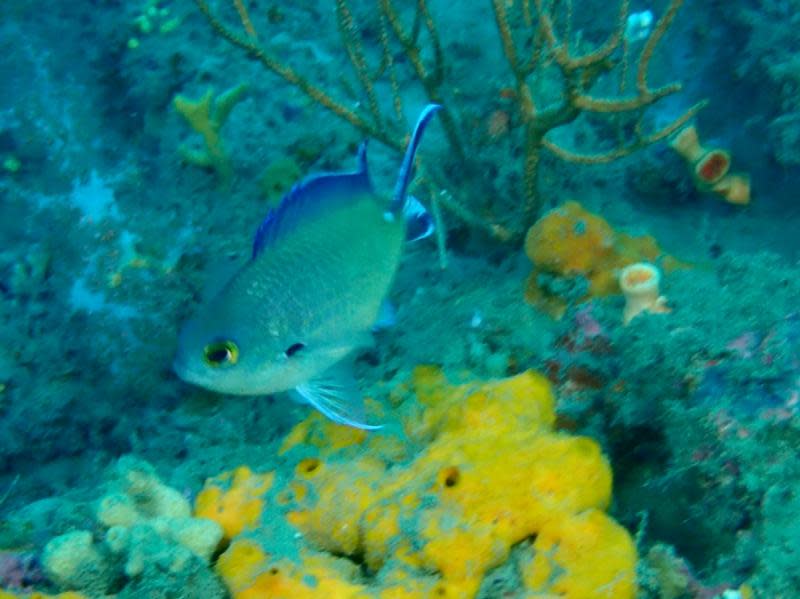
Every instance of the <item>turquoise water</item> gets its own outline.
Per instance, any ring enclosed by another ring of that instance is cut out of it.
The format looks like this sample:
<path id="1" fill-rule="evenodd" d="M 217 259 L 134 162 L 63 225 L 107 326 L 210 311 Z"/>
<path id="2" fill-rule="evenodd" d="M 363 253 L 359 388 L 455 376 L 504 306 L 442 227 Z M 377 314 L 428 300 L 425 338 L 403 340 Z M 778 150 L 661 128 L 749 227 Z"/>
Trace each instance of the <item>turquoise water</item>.
<path id="1" fill-rule="evenodd" d="M 638 597 L 797 597 L 798 407 L 800 400 L 800 313 L 798 307 L 800 116 L 796 1 L 632 2 L 627 8 L 591 0 L 463 2 L 227 2 L 162 1 L 33 3 L 7 0 L 0 7 L 0 446 L 0 588 L 20 596 L 75 590 L 89 597 L 235 597 L 237 592 L 219 566 L 230 538 L 195 552 L 149 520 L 129 538 L 113 541 L 97 504 L 113 494 L 135 497 L 130 472 L 167 494 L 174 517 L 186 518 L 206 480 L 242 465 L 275 475 L 275 493 L 293 478 L 298 459 L 334 459 L 379 488 L 355 460 L 373 455 L 394 479 L 436 440 L 411 430 L 426 418 L 409 380 L 416 365 L 435 364 L 453 381 L 486 381 L 538 370 L 554 385 L 557 435 L 589 437 L 600 446 L 614 477 L 613 501 L 597 507 L 627 530 L 638 551 Z M 444 106 L 421 145 L 411 192 L 434 216 L 437 234 L 407 246 L 389 295 L 394 320 L 348 357 L 357 386 L 367 397 L 367 416 L 387 426 L 349 453 L 329 455 L 331 432 L 307 436 L 295 454 L 278 451 L 294 427 L 312 415 L 313 409 L 284 395 L 228 397 L 181 381 L 172 370 L 180 325 L 250 257 L 255 230 L 293 185 L 307 175 L 353 170 L 358 144 L 370 138 L 370 174 L 378 194 L 389 199 L 408 136 L 421 109 L 432 101 Z M 254 596 L 387 596 L 391 565 L 372 563 L 366 545 L 334 549 L 284 520 L 288 512 L 271 496 L 252 533 L 273 557 L 297 564 L 307 588 Z M 540 531 L 527 531 L 485 569 L 470 566 L 467 584 L 436 563 L 411 568 L 428 597 L 445 583 L 450 597 L 538 597 L 522 572 Z M 624 266 L 651 261 L 660 271 L 660 289 L 628 323 L 618 280 Z M 364 593 L 327 589 L 305 558 L 306 550 L 337 560 L 336 573 Z M 54 541 L 75 533 L 87 566 L 69 575 L 53 565 Z M 629 596 L 602 589 L 551 591 L 562 597 Z M 581 215 L 564 216 L 567 201 L 580 202 Z M 426 538 L 402 528 L 421 552 Z M 474 426 L 488 430 L 497 425 L 488 415 Z"/>

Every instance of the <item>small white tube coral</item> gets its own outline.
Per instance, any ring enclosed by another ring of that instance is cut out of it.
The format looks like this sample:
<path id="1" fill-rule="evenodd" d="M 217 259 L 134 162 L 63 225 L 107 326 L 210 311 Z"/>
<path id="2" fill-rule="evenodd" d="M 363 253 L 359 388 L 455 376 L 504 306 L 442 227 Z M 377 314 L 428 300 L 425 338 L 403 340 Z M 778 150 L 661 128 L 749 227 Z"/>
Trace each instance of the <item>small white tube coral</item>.
<path id="1" fill-rule="evenodd" d="M 629 265 L 622 270 L 619 277 L 619 285 L 625 297 L 626 302 L 623 314 L 623 324 L 627 325 L 631 320 L 642 312 L 659 313 L 665 313 L 671 311 L 666 304 L 666 298 L 660 295 L 660 286 L 661 274 L 657 267 L 649 263 L 642 262 Z"/>

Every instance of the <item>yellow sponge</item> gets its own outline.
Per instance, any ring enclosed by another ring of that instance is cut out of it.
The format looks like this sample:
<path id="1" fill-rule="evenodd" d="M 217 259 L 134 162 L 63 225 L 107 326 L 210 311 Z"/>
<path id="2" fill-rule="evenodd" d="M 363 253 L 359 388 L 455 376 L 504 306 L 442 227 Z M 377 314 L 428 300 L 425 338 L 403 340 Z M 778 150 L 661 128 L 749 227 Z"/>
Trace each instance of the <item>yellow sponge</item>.
<path id="1" fill-rule="evenodd" d="M 284 443 L 283 456 L 294 468 L 258 476 L 244 468 L 209 482 L 197 501 L 195 514 L 217 519 L 233 542 L 219 560 L 217 570 L 237 599 L 288 597 L 396 598 L 475 597 L 488 571 L 507 562 L 512 547 L 522 543 L 520 554 L 528 557 L 510 565 L 532 596 L 557 596 L 567 599 L 634 599 L 637 553 L 629 534 L 603 512 L 611 498 L 611 470 L 596 441 L 555 431 L 554 393 L 544 376 L 530 371 L 504 380 L 451 385 L 437 368 L 417 368 L 411 384 L 416 400 L 404 408 L 400 434 L 355 434 L 313 416 L 297 426 Z M 296 529 L 301 554 L 288 561 L 284 546 L 274 544 L 269 533 L 261 534 L 260 514 L 267 503 L 283 511 L 285 519 Z M 363 563 L 371 577 L 365 579 L 354 563 Z"/>
<path id="2" fill-rule="evenodd" d="M 215 521 L 222 527 L 225 539 L 230 540 L 247 528 L 255 526 L 260 519 L 264 505 L 263 495 L 271 488 L 274 476 L 273 472 L 262 475 L 253 473 L 249 468 L 242 466 L 208 481 L 196 498 L 194 511 L 197 518 L 205 518 Z"/>

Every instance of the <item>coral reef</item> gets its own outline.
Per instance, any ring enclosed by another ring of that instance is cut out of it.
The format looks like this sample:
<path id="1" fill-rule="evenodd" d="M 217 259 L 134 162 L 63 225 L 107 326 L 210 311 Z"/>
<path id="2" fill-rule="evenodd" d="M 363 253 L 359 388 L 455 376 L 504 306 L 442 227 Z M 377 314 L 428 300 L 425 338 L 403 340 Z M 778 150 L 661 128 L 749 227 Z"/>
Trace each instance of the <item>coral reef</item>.
<path id="1" fill-rule="evenodd" d="M 209 482 L 197 498 L 195 513 L 216 520 L 232 537 L 231 545 L 218 561 L 217 570 L 237 598 L 325 596 L 362 597 L 470 597 L 477 595 L 488 572 L 507 562 L 512 548 L 519 551 L 515 574 L 520 584 L 531 591 L 575 598 L 635 596 L 636 550 L 628 533 L 605 514 L 611 495 L 611 471 L 597 444 L 589 439 L 554 432 L 554 399 L 547 380 L 532 371 L 499 381 L 450 385 L 436 368 L 419 367 L 410 383 L 417 400 L 402 402 L 403 417 L 394 433 L 369 435 L 310 416 L 285 439 L 280 453 L 295 469 L 258 475 L 243 467 Z M 333 555 L 363 561 L 369 576 L 358 576 L 356 564 Z M 290 536 L 294 529 L 291 552 L 275 542 Z M 396 401 L 409 392 L 399 390 Z"/>
<path id="2" fill-rule="evenodd" d="M 673 548 L 659 544 L 652 546 L 642 561 L 640 580 L 645 587 L 660 599 L 678 599 L 684 597 L 690 597 L 694 599 L 718 598 L 725 599 L 754 599 L 755 595 L 752 586 L 747 583 L 740 585 L 737 589 L 726 583 L 710 586 L 704 584 L 691 570 L 685 560 L 676 555 Z"/>
<path id="3" fill-rule="evenodd" d="M 756 0 L 745 3 L 722 16 L 745 29 L 743 59 L 736 67 L 738 76 L 751 85 L 758 85 L 764 89 L 765 105 L 759 107 L 766 118 L 771 120 L 768 125 L 767 146 L 776 160 L 784 167 L 797 167 L 800 163 L 797 141 L 800 136 L 800 103 L 797 92 L 800 81 L 795 32 L 800 22 L 800 17 L 790 4 L 776 0 Z"/>
<path id="4" fill-rule="evenodd" d="M 528 231 L 525 242 L 525 252 L 535 267 L 528 279 L 525 294 L 527 300 L 555 317 L 560 318 L 570 303 L 585 301 L 592 297 L 602 297 L 620 293 L 619 272 L 625 267 L 637 262 L 658 262 L 668 271 L 680 265 L 675 259 L 664 254 L 652 236 L 634 236 L 614 230 L 610 224 L 600 216 L 590 212 L 577 202 L 569 201 L 542 216 Z"/>
<path id="5" fill-rule="evenodd" d="M 606 41 L 578 48 L 569 35 L 574 15 L 571 8 L 535 3 L 508 3 L 495 0 L 481 19 L 497 26 L 490 35 L 501 49 L 508 68 L 509 99 L 518 115 L 515 134 L 522 158 L 517 166 L 522 179 L 521 189 L 506 190 L 522 200 L 510 210 L 516 219 L 497 214 L 489 218 L 479 211 L 478 197 L 470 202 L 458 202 L 445 193 L 438 199 L 454 217 L 501 240 L 520 239 L 541 211 L 543 201 L 539 188 L 539 170 L 546 152 L 573 164 L 605 164 L 662 141 L 687 122 L 706 105 L 702 100 L 655 128 L 644 122 L 641 115 L 664 99 L 679 92 L 683 86 L 678 82 L 652 87 L 648 79 L 656 48 L 671 28 L 683 0 L 670 0 L 645 42 L 636 45 L 621 35 L 630 14 L 626 4 L 618 14 L 608 13 L 607 31 L 596 36 Z M 453 165 L 430 174 L 441 191 L 453 186 L 454 181 L 442 178 L 440 171 L 458 171 L 463 176 L 474 169 L 463 168 L 482 154 L 486 144 L 477 143 L 457 108 L 462 93 L 454 88 L 446 75 L 450 69 L 437 21 L 427 0 L 419 0 L 413 27 L 406 26 L 405 11 L 390 0 L 381 0 L 372 13 L 358 18 L 347 0 L 336 0 L 335 13 L 342 46 L 365 102 L 356 110 L 309 76 L 262 45 L 246 5 L 234 1 L 239 24 L 233 27 L 216 7 L 203 0 L 196 0 L 196 5 L 219 37 L 246 53 L 268 71 L 363 134 L 399 152 L 403 146 L 394 124 L 403 119 L 404 87 L 419 87 L 430 102 L 443 105 L 441 120 Z M 584 113 L 634 120 L 636 134 L 629 135 L 623 126 L 595 152 L 565 146 L 551 133 L 574 122 Z M 362 21 L 378 21 L 379 64 L 374 68 L 371 53 L 362 41 Z M 619 94 L 600 93 L 598 81 L 616 66 L 608 58 L 623 53 L 622 67 L 614 76 Z M 517 38 L 532 38 L 536 51 L 528 58 Z M 380 103 L 378 89 L 386 85 L 392 96 Z M 554 23 L 569 22 L 566 35 Z M 505 126 L 490 123 L 490 130 L 502 130 Z M 629 71 L 635 72 L 636 86 L 631 85 Z M 480 189 L 482 181 L 465 187 Z M 419 35 L 420 27 L 425 31 L 424 41 Z M 630 84 L 630 93 L 621 93 Z"/>
<path id="6" fill-rule="evenodd" d="M 43 577 L 39 563 L 35 554 L 31 552 L 5 551 L 0 551 L 0 588 L 24 588 L 32 586 L 42 581 Z"/>
<path id="7" fill-rule="evenodd" d="M 42 562 L 48 578 L 60 589 L 77 590 L 95 596 L 117 591 L 119 597 L 138 597 L 154 584 L 160 587 L 190 588 L 206 597 L 223 597 L 224 593 L 220 583 L 206 567 L 222 538 L 222 528 L 211 520 L 192 517 L 190 504 L 185 497 L 162 482 L 149 464 L 132 458 L 123 458 L 117 463 L 105 495 L 97 502 L 95 516 L 103 533 L 100 539 L 90 530 L 74 530 L 51 539 L 43 549 Z M 170 572 L 168 581 L 159 581 L 160 572 Z"/>
<path id="8" fill-rule="evenodd" d="M 797 438 L 797 416 L 800 405 L 800 355 L 796 349 L 800 331 L 795 299 L 798 289 L 794 270 L 765 254 L 745 260 L 725 256 L 714 267 L 675 271 L 671 276 L 670 297 L 671 313 L 667 316 L 641 314 L 624 327 L 619 326 L 620 299 L 593 300 L 568 313 L 563 325 L 569 330 L 549 372 L 558 386 L 560 422 L 601 440 L 617 467 L 616 502 L 625 513 L 648 512 L 648 536 L 672 545 L 695 573 L 692 587 L 735 589 L 749 583 L 757 596 L 790 596 L 797 582 L 783 559 L 794 542 L 796 527 L 786 519 L 798 497 L 798 473 L 793 446 Z M 753 298 L 769 288 L 771 297 L 756 308 Z M 685 515 L 680 525 L 675 522 L 678 513 Z"/>

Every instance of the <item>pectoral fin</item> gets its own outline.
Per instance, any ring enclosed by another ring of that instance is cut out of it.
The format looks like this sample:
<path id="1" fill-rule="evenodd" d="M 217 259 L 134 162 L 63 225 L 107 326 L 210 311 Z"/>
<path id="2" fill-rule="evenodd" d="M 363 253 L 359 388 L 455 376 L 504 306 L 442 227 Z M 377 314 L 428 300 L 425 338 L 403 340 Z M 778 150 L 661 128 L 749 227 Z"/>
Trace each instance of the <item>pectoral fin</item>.
<path id="1" fill-rule="evenodd" d="M 320 376 L 296 387 L 294 391 L 305 401 L 309 403 L 334 422 L 366 430 L 377 430 L 383 426 L 366 424 L 363 398 L 359 391 L 355 380 L 349 367 L 345 365 L 337 365 L 330 369 Z"/>
<path id="2" fill-rule="evenodd" d="M 397 321 L 397 316 L 395 307 L 389 300 L 385 299 L 381 304 L 380 310 L 377 319 L 371 329 L 373 333 L 394 327 Z"/>
<path id="3" fill-rule="evenodd" d="M 434 233 L 435 229 L 433 218 L 418 199 L 409 195 L 406 199 L 406 203 L 403 209 L 403 216 L 406 222 L 406 242 L 412 242 L 427 238 Z"/>

